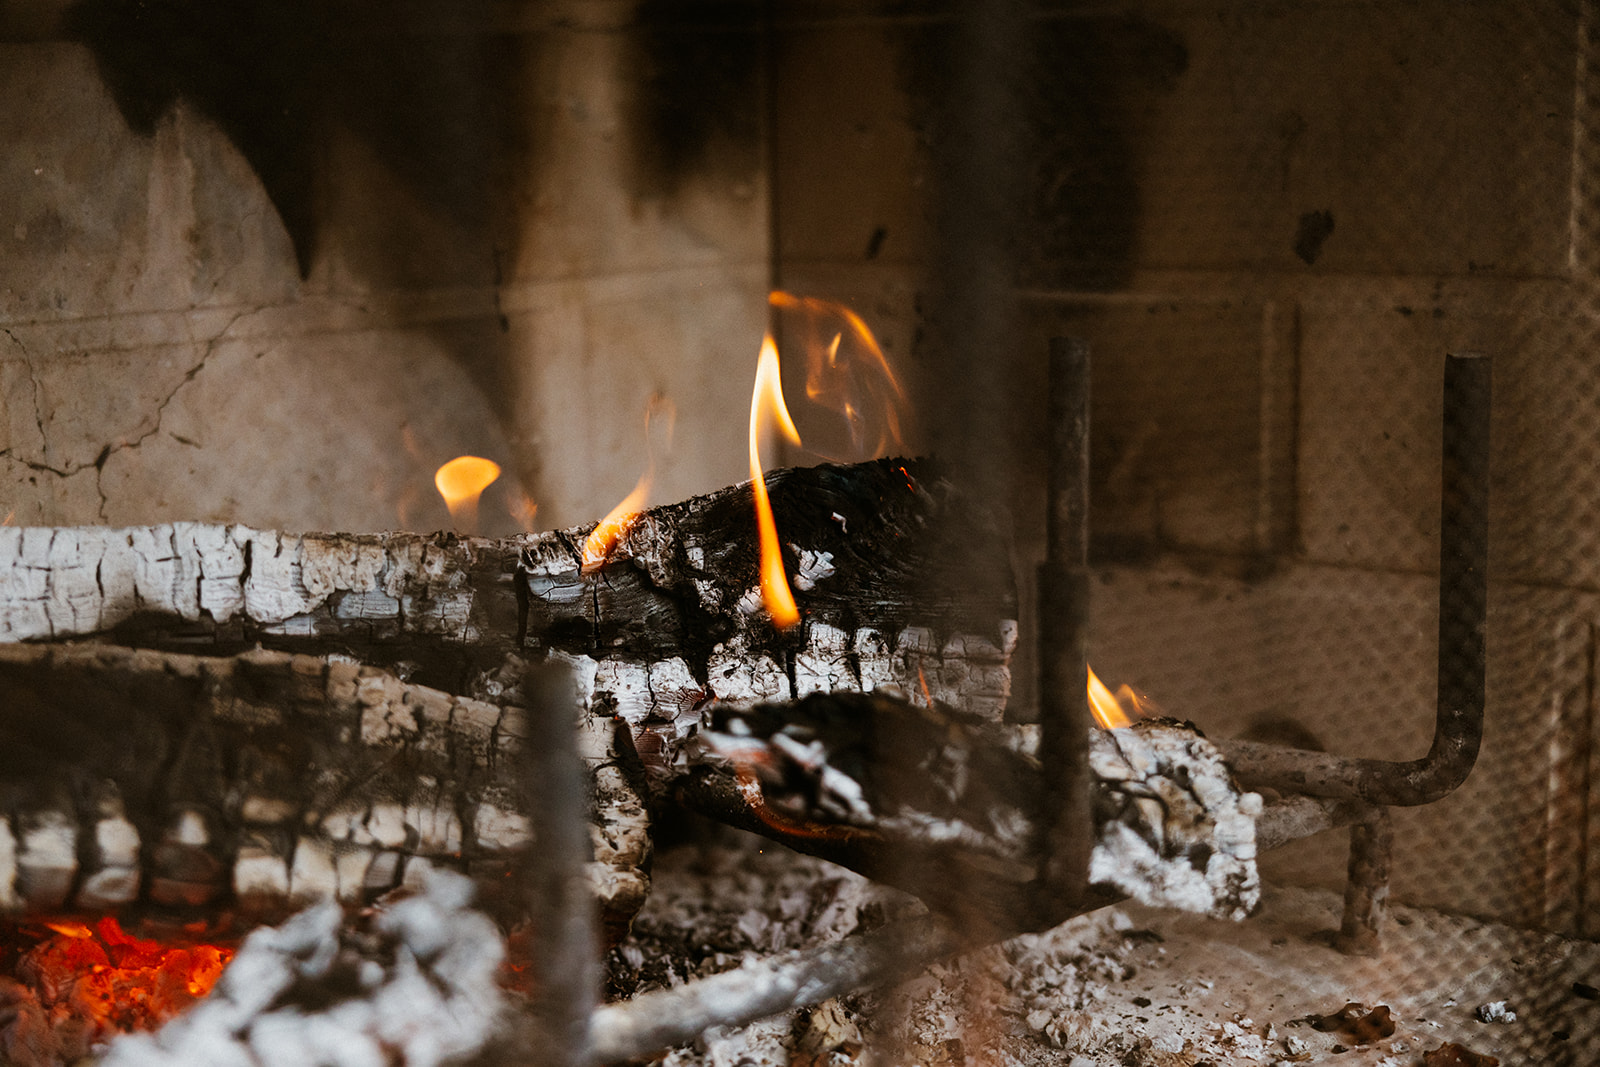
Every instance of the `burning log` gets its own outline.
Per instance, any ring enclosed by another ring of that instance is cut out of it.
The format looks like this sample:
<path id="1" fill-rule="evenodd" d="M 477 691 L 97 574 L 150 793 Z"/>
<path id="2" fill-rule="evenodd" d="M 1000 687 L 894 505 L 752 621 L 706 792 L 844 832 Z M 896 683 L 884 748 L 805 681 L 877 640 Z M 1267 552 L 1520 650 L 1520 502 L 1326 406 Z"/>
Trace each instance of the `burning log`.
<path id="1" fill-rule="evenodd" d="M 174 908 L 211 904 L 269 917 L 318 899 L 365 902 L 440 865 L 464 868 L 488 886 L 503 881 L 529 839 L 526 796 L 514 763 L 526 730 L 522 711 L 404 683 L 379 668 L 264 650 L 219 659 L 97 645 L 0 645 L 0 821 L 0 912 L 102 911 L 143 901 Z M 644 806 L 616 762 L 607 719 L 587 717 L 580 742 L 591 771 L 596 861 L 590 877 L 612 930 L 623 929 L 645 897 L 650 846 Z"/>
<path id="2" fill-rule="evenodd" d="M 395 884 L 411 861 L 475 847 L 498 856 L 526 838 L 523 798 L 497 776 L 499 750 L 515 741 L 518 667 L 507 655 L 562 658 L 573 666 L 599 805 L 595 871 L 615 922 L 642 901 L 648 852 L 642 792 L 620 766 L 634 752 L 659 771 L 698 725 L 699 707 L 713 700 L 787 699 L 821 690 L 924 686 L 942 700 L 985 718 L 998 718 L 1008 698 L 1015 602 L 1001 552 L 993 574 L 952 573 L 948 543 L 994 535 L 925 464 L 885 461 L 777 472 L 767 480 L 804 621 L 786 632 L 773 627 L 760 606 L 753 492 L 749 484 L 628 517 L 605 562 L 584 561 L 590 526 L 503 541 L 439 535 L 299 535 L 188 523 L 125 529 L 0 529 L 0 642 L 96 635 L 178 654 L 3 647 L 2 662 L 36 697 L 8 708 L 7 728 L 25 739 L 53 721 L 80 739 L 52 755 L 56 781 L 89 781 L 84 795 L 56 795 L 20 754 L 13 761 L 27 800 L 0 804 L 9 821 L 0 837 L 0 907 L 118 906 L 138 893 L 185 902 L 216 898 L 220 886 L 266 909 L 332 892 L 347 899 Z M 168 796 L 150 776 L 158 766 L 174 781 L 195 783 L 195 797 Z M 279 650 L 204 661 L 181 653 L 232 653 L 256 643 Z M 326 770 L 308 797 L 299 759 Z M 627 722 L 633 737 L 613 746 L 612 717 Z M 291 721 L 316 741 L 277 738 Z M 142 841 L 149 870 L 138 872 L 132 858 Z M 392 674 L 344 661 L 392 665 Z M 285 658 L 283 650 L 334 656 Z"/>
<path id="3" fill-rule="evenodd" d="M 1006 662 L 1015 636 L 1015 597 L 1003 551 L 989 574 L 957 571 L 946 548 L 953 543 L 999 543 L 991 528 L 926 463 L 885 461 L 772 472 L 766 482 L 804 622 L 788 632 L 774 628 L 760 606 L 755 505 L 750 483 L 634 515 L 605 563 L 585 565 L 584 547 L 593 525 L 505 540 L 410 534 L 294 534 L 191 523 L 131 528 L 0 528 L 0 643 L 106 635 L 122 643 L 184 651 L 239 651 L 256 643 L 288 651 L 344 654 L 443 690 L 483 697 L 506 653 L 537 649 L 590 657 L 643 686 L 651 670 L 720 697 L 779 699 L 824 689 L 916 684 L 918 667 L 940 699 L 998 717 L 1010 690 Z"/>
<path id="4" fill-rule="evenodd" d="M 676 789 L 687 804 L 915 893 L 945 913 L 981 917 L 1002 929 L 1027 929 L 1040 902 L 1029 898 L 1036 867 L 1032 851 L 1039 814 L 1037 741 L 1028 733 L 935 704 L 920 706 L 882 690 L 872 694 L 816 694 L 794 704 L 712 708 L 709 725 L 687 750 L 691 767 Z M 1263 809 L 1259 795 L 1239 792 L 1215 747 L 1186 724 L 1151 720 L 1090 735 L 1089 764 L 1097 783 L 1089 880 L 1106 894 L 1129 895 L 1143 903 L 1239 920 L 1259 903 L 1254 822 Z"/>
<path id="5" fill-rule="evenodd" d="M 56 795 L 20 754 L 13 758 L 28 801 L 0 805 L 10 821 L 0 839 L 0 907 L 117 906 L 140 892 L 186 904 L 215 898 L 222 886 L 266 909 L 332 892 L 346 899 L 395 884 L 411 861 L 478 847 L 499 856 L 526 837 L 522 799 L 497 774 L 497 748 L 514 742 L 519 667 L 507 655 L 554 656 L 573 665 L 599 801 L 596 870 L 611 919 L 622 922 L 644 895 L 644 797 L 620 764 L 635 752 L 660 772 L 698 725 L 700 706 L 715 700 L 789 699 L 817 691 L 915 685 L 976 716 L 997 720 L 1009 695 L 1009 657 L 1015 645 L 1014 596 L 1001 552 L 992 573 L 952 572 L 948 545 L 994 534 L 927 465 L 884 461 L 773 473 L 767 481 L 804 621 L 784 632 L 761 610 L 752 486 L 744 485 L 632 516 L 599 567 L 583 557 L 591 526 L 498 542 L 445 535 L 294 535 L 191 523 L 132 529 L 0 529 L 0 642 L 94 634 L 177 653 L 234 651 L 257 643 L 274 647 L 226 660 L 19 646 L 0 659 L 36 696 L 7 708 L 7 727 L 26 739 L 45 721 L 63 723 L 80 742 L 54 752 L 55 781 L 88 780 L 84 795 Z M 192 798 L 167 795 L 150 776 L 157 766 L 174 781 L 199 783 Z M 329 770 L 307 798 L 300 759 Z M 287 735 L 291 720 L 318 740 L 315 754 Z M 625 721 L 633 736 L 613 746 L 612 717 Z M 394 666 L 394 674 L 356 666 L 344 659 Z M 282 651 L 314 652 L 334 660 L 283 657 Z M 144 873 L 131 861 L 140 841 L 146 850 Z"/>

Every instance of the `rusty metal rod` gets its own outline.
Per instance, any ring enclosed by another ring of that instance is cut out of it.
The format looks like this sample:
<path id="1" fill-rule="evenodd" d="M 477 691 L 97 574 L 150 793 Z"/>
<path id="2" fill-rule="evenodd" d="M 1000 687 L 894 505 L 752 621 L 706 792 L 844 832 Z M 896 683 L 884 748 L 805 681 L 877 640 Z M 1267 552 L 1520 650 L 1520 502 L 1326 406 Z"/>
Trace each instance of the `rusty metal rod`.
<path id="1" fill-rule="evenodd" d="M 1392 820 L 1386 807 L 1371 808 L 1367 818 L 1350 827 L 1350 848 L 1341 928 L 1335 942 L 1340 951 L 1353 955 L 1374 956 L 1381 954 L 1382 928 L 1386 920 L 1393 837 Z"/>
<path id="2" fill-rule="evenodd" d="M 1481 741 L 1485 700 L 1488 511 L 1490 436 L 1491 362 L 1480 354 L 1451 354 L 1445 362 L 1439 606 L 1438 689 L 1434 739 L 1425 758 L 1405 762 L 1350 758 L 1236 740 L 1218 742 L 1226 758 L 1245 785 L 1318 796 L 1360 799 L 1378 805 L 1411 806 L 1430 803 L 1450 793 L 1466 779 L 1475 762 Z"/>
<path id="3" fill-rule="evenodd" d="M 1075 338 L 1056 338 L 1050 343 L 1047 398 L 1048 456 L 1046 559 L 1038 571 L 1038 621 L 1040 760 L 1043 775 L 1038 880 L 1045 915 L 1066 914 L 1087 892 L 1087 867 L 1094 834 L 1091 814 L 1092 782 L 1087 751 L 1091 723 L 1086 694 L 1089 575 L 1087 564 L 1088 532 L 1090 362 L 1087 343 Z"/>

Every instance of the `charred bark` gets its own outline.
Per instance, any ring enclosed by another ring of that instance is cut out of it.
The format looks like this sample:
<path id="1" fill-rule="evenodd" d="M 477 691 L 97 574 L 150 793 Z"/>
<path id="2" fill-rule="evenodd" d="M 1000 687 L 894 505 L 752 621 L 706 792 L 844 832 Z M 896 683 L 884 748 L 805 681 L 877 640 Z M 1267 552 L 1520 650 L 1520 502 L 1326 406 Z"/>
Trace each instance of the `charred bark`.
<path id="1" fill-rule="evenodd" d="M 378 668 L 263 650 L 232 657 L 200 657 L 99 645 L 0 646 L 0 860 L 0 912 L 102 911 L 141 906 L 242 910 L 259 919 L 323 898 L 363 903 L 440 865 L 471 871 L 488 893 L 502 886 L 530 841 L 528 789 L 516 764 L 526 730 L 524 711 L 403 683 Z M 579 744 L 590 770 L 594 817 L 591 880 L 613 929 L 624 927 L 645 897 L 650 846 L 644 806 L 616 764 L 609 720 L 584 716 Z"/>
<path id="2" fill-rule="evenodd" d="M 773 473 L 768 484 L 803 622 L 780 632 L 760 608 L 753 499 L 747 484 L 641 514 L 604 565 L 585 573 L 581 551 L 589 526 L 502 541 L 435 535 L 301 535 L 197 524 L 121 529 L 0 529 L 0 666 L 22 697 L 0 712 L 8 756 L 0 761 L 0 907 L 119 906 L 133 900 L 188 905 L 223 899 L 265 911 L 323 894 L 356 899 L 396 884 L 414 860 L 493 866 L 526 837 L 527 798 L 501 764 L 517 741 L 522 659 L 559 658 L 570 666 L 596 794 L 594 881 L 613 934 L 642 902 L 647 882 L 646 775 L 665 781 L 709 703 L 796 699 L 815 692 L 893 687 L 926 694 L 981 720 L 999 720 L 1008 698 L 1016 613 L 1006 554 L 994 529 L 924 463 L 884 461 Z M 992 570 L 952 570 L 951 544 L 994 543 Z M 142 650 L 2 644 L 91 636 Z"/>
<path id="3" fill-rule="evenodd" d="M 1036 735 L 1030 730 L 992 723 L 947 707 L 916 705 L 881 691 L 873 694 L 817 694 L 795 704 L 711 709 L 706 729 L 685 749 L 689 766 L 674 788 L 687 805 L 914 893 L 940 912 L 989 924 L 988 936 L 1043 928 L 1118 896 L 1233 920 L 1244 918 L 1259 901 L 1254 824 L 1263 807 L 1258 795 L 1240 792 L 1216 749 L 1189 725 L 1159 720 L 1090 735 L 1089 766 L 1095 785 L 1088 879 L 1094 888 L 1085 902 L 1058 900 L 1039 882 L 1033 850 L 1041 803 Z"/>
<path id="4" fill-rule="evenodd" d="M 886 681 L 917 683 L 916 670 L 896 669 L 891 659 L 920 667 L 934 695 L 1000 712 L 1010 688 L 1004 658 L 1015 638 L 1015 601 L 1005 550 L 986 517 L 974 514 L 928 463 L 885 459 L 871 463 L 777 471 L 767 480 L 803 623 L 785 634 L 769 625 L 755 593 L 757 558 L 752 494 L 748 483 L 640 514 L 605 565 L 585 574 L 579 563 L 591 525 L 503 540 L 415 534 L 295 534 L 192 523 L 125 528 L 0 528 L 0 643 L 108 635 L 118 643 L 185 652 L 237 652 L 257 645 L 310 654 L 344 654 L 446 692 L 483 694 L 483 674 L 497 669 L 506 653 L 534 649 L 644 665 L 677 661 L 696 686 L 721 696 L 774 698 L 846 685 L 867 689 Z M 993 568 L 984 572 L 954 571 L 951 544 L 993 543 Z"/>

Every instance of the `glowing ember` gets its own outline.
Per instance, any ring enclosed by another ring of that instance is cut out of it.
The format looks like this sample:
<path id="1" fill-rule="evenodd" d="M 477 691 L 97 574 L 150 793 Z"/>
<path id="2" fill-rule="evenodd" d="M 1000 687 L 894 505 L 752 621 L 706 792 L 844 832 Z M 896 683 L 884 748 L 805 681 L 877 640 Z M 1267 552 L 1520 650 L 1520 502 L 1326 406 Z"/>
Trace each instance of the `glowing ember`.
<path id="1" fill-rule="evenodd" d="M 835 460 L 868 460 L 903 448 L 902 413 L 907 396 L 875 336 L 861 317 L 844 304 L 775 290 L 769 296 L 769 303 L 778 313 L 786 353 L 803 346 L 806 362 L 805 395 L 809 402 L 840 417 L 849 440 L 832 449 L 821 448 L 814 441 L 806 447 L 815 453 Z M 820 427 L 807 426 L 806 439 L 826 436 Z"/>
<path id="2" fill-rule="evenodd" d="M 501 469 L 494 461 L 474 456 L 461 456 L 442 465 L 435 473 L 435 485 L 446 503 L 456 528 L 464 533 L 476 530 L 478 501 L 483 491 L 499 477 Z"/>
<path id="3" fill-rule="evenodd" d="M 1157 710 L 1147 699 L 1143 698 L 1126 684 L 1120 686 L 1115 695 L 1090 668 L 1088 672 L 1087 688 L 1090 710 L 1101 727 L 1111 729 L 1129 726 L 1136 720 L 1158 714 Z"/>
<path id="4" fill-rule="evenodd" d="M 589 574 L 605 563 L 644 507 L 655 473 L 656 454 L 651 435 L 652 422 L 659 420 L 665 427 L 664 433 L 669 446 L 675 420 L 675 406 L 660 393 L 652 395 L 646 409 L 645 428 L 647 459 L 646 467 L 632 491 L 598 523 L 585 542 L 581 570 Z"/>
<path id="5" fill-rule="evenodd" d="M 39 940 L 24 949 L 21 944 L 11 972 L 38 1001 L 16 1002 L 17 1025 L 31 1025 L 20 1016 L 36 1012 L 33 1022 L 52 1027 L 59 1020 L 76 1018 L 92 1032 L 74 1036 L 93 1042 L 107 1040 L 112 1033 L 153 1029 L 207 995 L 234 954 L 233 948 L 211 944 L 167 944 L 128 935 L 114 917 L 107 916 L 91 926 L 73 921 L 51 922 L 35 928 Z"/>
<path id="6" fill-rule="evenodd" d="M 800 444 L 800 438 L 784 402 L 778 353 L 773 337 L 769 332 L 762 342 L 752 399 L 749 428 L 749 459 L 757 519 L 760 553 L 760 585 L 764 607 L 779 629 L 789 629 L 799 621 L 799 613 L 786 576 L 774 517 L 770 505 L 760 454 L 760 440 L 764 427 L 774 425 L 794 444 Z"/>

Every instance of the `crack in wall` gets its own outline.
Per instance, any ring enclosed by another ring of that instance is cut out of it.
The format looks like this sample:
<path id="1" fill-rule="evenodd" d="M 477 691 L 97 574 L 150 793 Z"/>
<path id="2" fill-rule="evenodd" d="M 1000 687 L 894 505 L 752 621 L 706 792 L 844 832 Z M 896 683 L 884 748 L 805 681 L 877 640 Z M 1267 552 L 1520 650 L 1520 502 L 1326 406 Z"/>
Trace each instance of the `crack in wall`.
<path id="1" fill-rule="evenodd" d="M 44 412 L 43 386 L 32 354 L 11 329 L 0 327 L 0 331 L 18 347 L 30 379 L 35 424 L 39 434 L 42 460 L 30 459 L 18 454 L 15 447 L 0 451 L 0 456 L 36 472 L 47 473 L 61 479 L 71 478 L 90 470 L 94 471 L 95 489 L 99 499 L 97 514 L 102 522 L 108 521 L 109 498 L 104 486 L 104 467 L 112 456 L 125 450 L 136 449 L 161 430 L 165 412 L 180 392 L 198 376 L 237 323 L 248 311 L 238 311 L 216 333 L 203 342 L 204 348 L 196 362 L 186 370 L 180 380 L 155 405 L 150 427 L 131 438 L 104 444 L 93 461 L 86 463 L 69 461 L 60 466 L 47 462 L 50 452 Z M 201 341 L 194 339 L 192 343 L 199 345 Z"/>
<path id="2" fill-rule="evenodd" d="M 7 336 L 22 354 L 24 364 L 27 368 L 30 381 L 35 422 L 40 436 L 41 453 L 48 457 L 48 439 L 43 417 L 43 407 L 41 393 L 42 388 L 32 356 L 28 348 L 10 329 L 0 327 L 0 331 Z"/>

